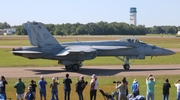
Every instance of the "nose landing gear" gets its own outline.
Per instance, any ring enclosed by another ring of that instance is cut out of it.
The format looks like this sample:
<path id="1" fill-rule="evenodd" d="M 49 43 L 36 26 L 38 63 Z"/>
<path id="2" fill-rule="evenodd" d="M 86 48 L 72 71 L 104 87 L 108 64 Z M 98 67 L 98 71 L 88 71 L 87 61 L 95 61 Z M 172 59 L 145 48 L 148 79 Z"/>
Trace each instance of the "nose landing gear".
<path id="1" fill-rule="evenodd" d="M 125 70 L 129 70 L 130 68 L 129 58 L 126 57 L 126 60 L 123 59 L 118 56 L 115 57 L 124 62 L 125 62 L 123 66 L 123 67 Z M 134 62 L 133 60 L 132 62 Z"/>

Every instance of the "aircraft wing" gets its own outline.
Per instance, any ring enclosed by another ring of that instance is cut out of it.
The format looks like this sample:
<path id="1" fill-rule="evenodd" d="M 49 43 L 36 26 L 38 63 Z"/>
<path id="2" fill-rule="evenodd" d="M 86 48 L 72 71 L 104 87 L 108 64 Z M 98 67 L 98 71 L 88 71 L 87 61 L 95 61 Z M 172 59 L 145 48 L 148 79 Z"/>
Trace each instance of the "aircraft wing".
<path id="1" fill-rule="evenodd" d="M 68 47 L 64 49 L 55 56 L 65 56 L 71 53 L 75 53 L 73 54 L 77 53 L 75 54 L 89 53 L 96 52 L 97 50 L 92 48 L 89 46 L 70 46 L 72 47 Z"/>
<path id="2" fill-rule="evenodd" d="M 66 49 L 63 50 L 56 55 L 57 56 L 65 56 L 69 54 L 70 52 Z"/>
<path id="3" fill-rule="evenodd" d="M 91 47 L 97 50 L 104 50 L 102 51 L 110 50 L 114 50 L 123 49 L 132 48 L 134 47 L 126 46 L 93 46 Z"/>
<path id="4" fill-rule="evenodd" d="M 100 50 L 106 51 L 107 50 L 113 50 L 122 49 L 131 48 L 133 47 L 121 46 L 72 46 L 68 47 L 64 49 L 55 56 L 65 56 L 71 53 L 76 54 L 74 53 L 78 54 L 87 53 L 85 54 L 89 53 L 92 53 L 97 51 Z"/>

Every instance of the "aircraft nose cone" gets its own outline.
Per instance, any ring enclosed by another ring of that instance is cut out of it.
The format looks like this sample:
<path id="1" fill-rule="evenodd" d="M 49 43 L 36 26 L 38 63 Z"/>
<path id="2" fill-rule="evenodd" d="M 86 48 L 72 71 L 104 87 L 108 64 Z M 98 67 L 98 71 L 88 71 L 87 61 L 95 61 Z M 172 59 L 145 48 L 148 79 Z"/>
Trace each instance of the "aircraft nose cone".
<path id="1" fill-rule="evenodd" d="M 171 55 L 175 54 L 175 52 L 167 49 L 162 49 L 162 54 L 165 55 Z"/>

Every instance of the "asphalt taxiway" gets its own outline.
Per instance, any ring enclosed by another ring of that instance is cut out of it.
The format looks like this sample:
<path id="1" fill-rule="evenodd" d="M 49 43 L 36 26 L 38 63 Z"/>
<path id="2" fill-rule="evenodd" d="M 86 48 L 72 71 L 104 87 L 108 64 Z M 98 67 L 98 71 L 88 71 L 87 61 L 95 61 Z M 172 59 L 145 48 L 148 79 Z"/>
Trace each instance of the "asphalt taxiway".
<path id="1" fill-rule="evenodd" d="M 70 74 L 71 78 L 73 76 L 78 76 L 82 75 L 86 76 L 90 76 L 93 74 L 95 74 L 99 76 L 130 76 L 139 75 L 137 76 L 153 74 L 154 75 L 179 75 L 180 71 L 180 64 L 175 64 L 173 65 L 131 65 L 131 69 L 129 70 L 124 70 L 121 65 L 101 66 L 83 66 L 78 72 L 68 71 L 63 68 L 65 67 L 35 67 L 17 68 L 0 68 L 0 75 L 3 75 L 7 77 L 39 77 L 42 75 L 46 77 L 64 77 L 66 73 Z"/>

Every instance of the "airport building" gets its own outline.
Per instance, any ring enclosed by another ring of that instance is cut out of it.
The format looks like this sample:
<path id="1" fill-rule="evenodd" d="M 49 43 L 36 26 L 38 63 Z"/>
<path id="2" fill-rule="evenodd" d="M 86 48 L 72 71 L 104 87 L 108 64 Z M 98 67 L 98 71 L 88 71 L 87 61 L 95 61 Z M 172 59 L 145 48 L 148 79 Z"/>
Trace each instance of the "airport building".
<path id="1" fill-rule="evenodd" d="M 136 7 L 131 7 L 130 10 L 130 24 L 131 24 L 136 26 L 137 22 L 136 15 L 137 12 Z"/>
<path id="2" fill-rule="evenodd" d="M 179 32 L 178 30 L 177 35 L 180 35 L 180 31 Z"/>
<path id="3" fill-rule="evenodd" d="M 5 29 L 0 29 L 0 35 L 10 35 L 15 33 L 16 29 L 14 28 L 7 28 Z"/>

